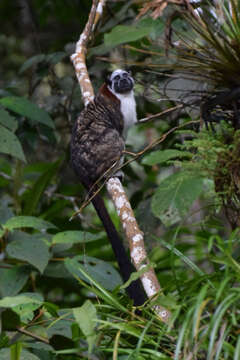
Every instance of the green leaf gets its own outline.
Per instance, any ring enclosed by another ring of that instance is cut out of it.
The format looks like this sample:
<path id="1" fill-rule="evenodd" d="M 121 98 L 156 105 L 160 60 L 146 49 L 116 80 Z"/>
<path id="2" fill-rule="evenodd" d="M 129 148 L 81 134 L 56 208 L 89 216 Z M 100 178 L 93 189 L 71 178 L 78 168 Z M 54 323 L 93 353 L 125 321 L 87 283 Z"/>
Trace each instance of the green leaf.
<path id="1" fill-rule="evenodd" d="M 17 294 L 22 288 L 26 283 L 29 275 L 29 271 L 23 266 L 15 266 L 9 269 L 3 269 L 5 268 L 0 269 L 0 293 L 1 297 L 9 296 L 13 296 Z"/>
<path id="2" fill-rule="evenodd" d="M 89 232 L 81 231 L 63 231 L 65 232 L 60 232 L 53 236 L 52 241 L 52 245 L 56 244 L 77 243 L 85 243 L 95 241 L 101 239 L 105 236 L 104 232 L 100 232 L 95 234 Z"/>
<path id="3" fill-rule="evenodd" d="M 10 115 L 7 111 L 2 108 L 0 108 L 0 124 L 6 127 L 10 130 L 14 132 L 15 132 L 18 126 L 18 123 L 16 119 Z"/>
<path id="4" fill-rule="evenodd" d="M 2 225 L 4 229 L 12 230 L 18 228 L 32 228 L 40 230 L 52 228 L 57 228 L 52 224 L 40 218 L 31 216 L 16 216 L 11 218 L 3 225 Z"/>
<path id="5" fill-rule="evenodd" d="M 3 224 L 14 215 L 12 209 L 11 207 L 10 209 L 11 204 L 9 200 L 10 200 L 7 196 L 3 196 L 1 197 L 0 208 L 0 222 L 1 226 Z"/>
<path id="6" fill-rule="evenodd" d="M 96 56 L 103 55 L 109 52 L 113 47 L 113 45 L 108 45 L 108 46 L 103 43 L 104 44 L 101 44 L 97 46 L 93 47 L 90 50 L 89 48 L 88 54 L 88 58 L 93 57 L 91 56 Z"/>
<path id="7" fill-rule="evenodd" d="M 40 358 L 35 355 L 34 354 L 27 351 L 23 349 L 21 352 L 20 359 L 21 360 L 40 360 Z M 12 360 L 10 356 L 11 356 L 11 352 L 10 348 L 5 348 L 0 350 L 0 359 L 3 360 Z"/>
<path id="8" fill-rule="evenodd" d="M 17 306 L 21 305 L 34 304 L 38 307 L 42 305 L 43 301 L 42 297 L 39 294 L 35 293 L 25 293 L 27 294 L 23 294 L 11 297 L 4 297 L 4 298 L 0 300 L 0 307 L 10 308 L 14 309 Z"/>
<path id="9" fill-rule="evenodd" d="M 57 172 L 61 163 L 61 160 L 59 160 L 54 163 L 49 165 L 48 166 L 46 170 L 37 180 L 34 184 L 32 188 L 27 194 L 25 202 L 25 204 L 23 212 L 25 215 L 32 215 L 32 214 L 36 208 L 43 193 L 46 188 L 49 184 L 50 182 Z"/>
<path id="10" fill-rule="evenodd" d="M 149 28 L 151 25 L 151 30 L 150 37 L 154 40 L 159 39 L 159 37 L 163 35 L 165 26 L 162 18 L 153 19 L 150 17 L 146 17 L 148 18 L 143 18 L 139 21 L 138 26 L 140 27 L 144 27 L 148 26 Z"/>
<path id="11" fill-rule="evenodd" d="M 55 65 L 60 62 L 62 59 L 68 55 L 64 52 L 56 52 L 54 53 L 53 53 L 46 55 L 46 61 L 53 65 Z"/>
<path id="12" fill-rule="evenodd" d="M 0 356 L 1 360 L 9 360 L 11 355 L 10 352 L 10 348 L 3 348 L 5 349 L 1 349 L 0 352 Z"/>
<path id="13" fill-rule="evenodd" d="M 33 235 L 30 235 L 26 233 L 22 233 L 17 239 L 12 241 L 8 244 L 6 249 L 9 256 L 13 258 L 19 259 L 25 261 L 29 263 L 36 268 L 42 273 L 46 267 L 50 258 L 50 255 L 48 247 L 45 242 L 45 241 Z"/>
<path id="14" fill-rule="evenodd" d="M 51 321 L 50 325 L 47 328 L 47 333 L 49 338 L 50 338 L 55 335 L 60 335 L 70 339 L 72 339 L 72 334 L 71 327 L 73 323 L 74 320 L 72 314 L 72 309 L 62 309 L 58 311 L 59 319 L 58 317 L 55 321 Z"/>
<path id="15" fill-rule="evenodd" d="M 191 153 L 183 151 L 173 149 L 170 149 L 166 150 L 162 150 L 154 151 L 147 155 L 143 158 L 142 163 L 145 165 L 154 165 L 164 163 L 171 159 L 182 157 L 188 157 L 192 156 Z"/>
<path id="16" fill-rule="evenodd" d="M 48 65 L 48 63 L 54 65 L 58 63 L 65 57 L 66 57 L 66 53 L 64 52 L 56 52 L 54 53 L 46 55 L 44 54 L 39 54 L 32 57 L 26 60 L 21 67 L 19 72 L 22 73 L 31 67 L 39 63 L 44 62 L 45 62 L 45 65 Z"/>
<path id="17" fill-rule="evenodd" d="M 35 65 L 45 60 L 46 56 L 47 55 L 41 54 L 37 54 L 39 55 L 36 55 L 26 60 L 21 67 L 19 71 L 20 74 L 34 65 Z"/>
<path id="18" fill-rule="evenodd" d="M 171 225 L 182 219 L 185 216 L 193 202 L 196 200 L 203 190 L 203 179 L 198 177 L 193 177 L 186 173 L 180 171 L 174 174 L 163 180 L 157 190 L 152 199 L 152 210 L 153 214 L 157 217 L 167 226 Z"/>
<path id="19" fill-rule="evenodd" d="M 44 276 L 46 276 L 52 278 L 62 278 L 71 279 L 71 274 L 67 270 L 65 266 L 63 266 L 61 262 L 49 262 L 47 266 L 44 271 Z"/>
<path id="20" fill-rule="evenodd" d="M 103 261 L 93 257 L 85 256 L 77 256 L 71 259 L 66 259 L 65 265 L 68 270 L 72 275 L 80 278 L 88 283 L 92 283 L 82 274 L 81 269 L 82 269 L 91 277 L 95 280 L 106 289 L 113 290 L 117 286 L 122 284 L 122 280 L 118 272 L 109 264 Z"/>
<path id="21" fill-rule="evenodd" d="M 93 347 L 96 342 L 97 335 L 95 330 L 96 324 L 97 314 L 95 306 L 92 304 L 90 300 L 87 300 L 81 307 L 75 308 L 73 309 L 73 313 L 76 320 L 81 330 L 86 337 L 87 339 L 88 345 L 88 349 L 89 353 L 91 353 L 93 349 Z"/>
<path id="22" fill-rule="evenodd" d="M 109 33 L 104 35 L 104 42 L 106 46 L 115 46 L 123 43 L 127 43 L 138 40 L 148 35 L 152 30 L 152 26 L 147 26 L 143 27 L 133 26 L 119 25 L 115 27 L 114 27 L 112 31 Z"/>
<path id="23" fill-rule="evenodd" d="M 0 301 L 0 306 L 2 307 L 11 308 L 15 313 L 19 315 L 21 321 L 26 323 L 30 321 L 31 321 L 34 316 L 34 311 L 36 310 L 42 305 L 43 301 L 42 297 L 39 294 L 35 293 L 26 293 L 13 297 L 6 297 L 1 300 Z"/>
<path id="24" fill-rule="evenodd" d="M 7 154 L 8 154 L 21 160 L 25 162 L 26 162 L 26 160 L 21 144 L 18 139 L 16 135 L 11 131 L 1 125 L 0 126 L 0 152 Z"/>
<path id="25" fill-rule="evenodd" d="M 40 123 L 54 129 L 56 127 L 55 126 L 52 120 L 46 111 L 35 104 L 31 102 L 27 99 L 22 97 L 10 96 L 12 97 L 5 97 L 1 99 L 0 100 L 0 104 L 5 107 L 13 111 L 18 114 L 26 117 L 30 119 L 35 123 Z"/>

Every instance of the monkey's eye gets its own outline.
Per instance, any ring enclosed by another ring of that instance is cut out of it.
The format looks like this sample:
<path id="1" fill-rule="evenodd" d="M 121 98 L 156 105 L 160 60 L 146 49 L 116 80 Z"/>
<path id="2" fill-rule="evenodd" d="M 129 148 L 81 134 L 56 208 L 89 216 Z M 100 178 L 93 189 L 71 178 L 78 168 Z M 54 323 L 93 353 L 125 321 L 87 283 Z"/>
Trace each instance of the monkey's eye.
<path id="1" fill-rule="evenodd" d="M 128 77 L 128 73 L 124 73 L 122 76 L 125 78 Z"/>
<path id="2" fill-rule="evenodd" d="M 120 80 L 120 76 L 118 75 L 114 77 L 114 80 L 118 80 L 116 81 Z"/>

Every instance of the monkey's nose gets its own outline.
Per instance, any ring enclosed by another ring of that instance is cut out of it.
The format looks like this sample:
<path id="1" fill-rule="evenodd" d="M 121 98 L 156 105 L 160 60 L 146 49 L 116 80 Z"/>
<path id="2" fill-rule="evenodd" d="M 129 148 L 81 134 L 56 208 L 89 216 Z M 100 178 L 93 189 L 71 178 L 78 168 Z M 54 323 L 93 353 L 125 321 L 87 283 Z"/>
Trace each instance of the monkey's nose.
<path id="1" fill-rule="evenodd" d="M 120 81 L 120 85 L 124 85 L 122 86 L 127 85 L 128 85 L 128 80 L 124 78 L 125 79 L 121 79 Z"/>

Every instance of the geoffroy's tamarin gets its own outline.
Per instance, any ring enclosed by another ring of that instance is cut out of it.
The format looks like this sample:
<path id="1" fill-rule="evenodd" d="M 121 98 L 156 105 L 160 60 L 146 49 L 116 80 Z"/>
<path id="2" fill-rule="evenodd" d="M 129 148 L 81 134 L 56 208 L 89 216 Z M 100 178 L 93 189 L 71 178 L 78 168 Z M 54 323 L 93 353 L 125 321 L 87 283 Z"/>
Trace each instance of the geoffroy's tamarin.
<path id="1" fill-rule="evenodd" d="M 89 103 L 86 107 L 80 114 L 73 128 L 71 143 L 71 159 L 73 167 L 81 182 L 88 191 L 93 191 L 97 188 L 93 186 L 97 180 L 103 177 L 119 176 L 119 172 L 115 173 L 115 169 L 121 164 L 123 157 L 123 153 L 125 146 L 125 140 L 128 128 L 137 123 L 136 108 L 136 104 L 133 91 L 134 81 L 130 73 L 119 68 L 112 73 L 101 87 L 93 102 Z M 98 193 L 92 198 L 92 202 L 103 224 L 106 231 L 119 265 L 121 275 L 124 281 L 128 280 L 130 275 L 134 270 L 133 266 L 128 256 L 117 231 L 109 215 L 102 198 Z M 140 280 L 132 282 L 128 287 L 127 291 L 129 295 L 133 300 L 135 305 L 142 305 L 146 299 Z"/>

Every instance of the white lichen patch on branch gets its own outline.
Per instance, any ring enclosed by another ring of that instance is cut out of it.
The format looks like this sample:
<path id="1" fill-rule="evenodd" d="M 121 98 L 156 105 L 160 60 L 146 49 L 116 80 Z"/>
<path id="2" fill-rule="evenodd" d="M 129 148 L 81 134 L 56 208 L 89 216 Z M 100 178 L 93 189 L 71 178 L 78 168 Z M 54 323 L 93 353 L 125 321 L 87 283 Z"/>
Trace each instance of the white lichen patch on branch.
<path id="1" fill-rule="evenodd" d="M 168 323 L 171 315 L 170 311 L 169 311 L 163 307 L 159 305 L 154 305 L 153 308 L 155 312 L 157 315 L 161 320 L 162 321 L 166 323 Z"/>
<path id="2" fill-rule="evenodd" d="M 127 212 L 123 212 L 122 215 L 122 219 L 124 220 L 128 218 L 128 213 Z"/>
<path id="3" fill-rule="evenodd" d="M 120 195 L 120 193 L 124 194 L 125 193 L 122 187 L 122 184 L 121 184 L 119 179 L 117 178 L 113 178 L 113 177 L 109 179 L 107 183 L 107 187 L 112 191 L 117 191 Z"/>
<path id="4" fill-rule="evenodd" d="M 146 293 L 148 297 L 149 298 L 150 298 L 158 293 L 159 289 L 160 288 L 156 287 L 151 278 L 149 278 L 148 273 L 146 273 L 141 277 L 142 279 L 142 283 Z"/>
<path id="5" fill-rule="evenodd" d="M 116 200 L 116 201 L 115 205 L 117 209 L 121 210 L 121 208 L 125 205 L 126 201 L 124 196 L 119 196 Z"/>
<path id="6" fill-rule="evenodd" d="M 74 62 L 78 55 L 77 53 L 73 53 L 70 58 L 71 58 L 71 61 Z M 75 67 L 75 69 L 76 69 L 76 68 Z"/>
<path id="7" fill-rule="evenodd" d="M 139 241 L 143 241 L 143 235 L 141 234 L 136 234 L 132 239 L 132 240 L 134 243 Z"/>
<path id="8" fill-rule="evenodd" d="M 85 33 L 82 33 L 78 42 L 77 41 L 77 46 L 83 44 L 81 43 L 87 39 L 87 37 Z"/>
<path id="9" fill-rule="evenodd" d="M 160 309 L 162 310 L 158 311 L 160 317 L 164 319 L 167 318 L 169 318 L 169 312 L 166 310 L 162 308 Z"/>
<path id="10" fill-rule="evenodd" d="M 134 259 L 134 263 L 139 269 L 139 266 L 138 265 L 142 263 L 142 262 L 145 258 L 145 254 L 146 255 L 143 250 L 142 247 L 138 246 L 140 247 L 134 247 L 132 251 L 131 252 L 131 258 Z"/>
<path id="11" fill-rule="evenodd" d="M 80 62 L 76 62 L 75 67 L 76 70 L 79 71 L 84 69 L 85 70 L 84 73 L 88 72 L 87 71 L 84 63 L 82 62 L 84 61 L 78 61 Z M 76 55 L 75 53 L 74 55 Z M 81 75 L 83 75 L 82 73 Z"/>

